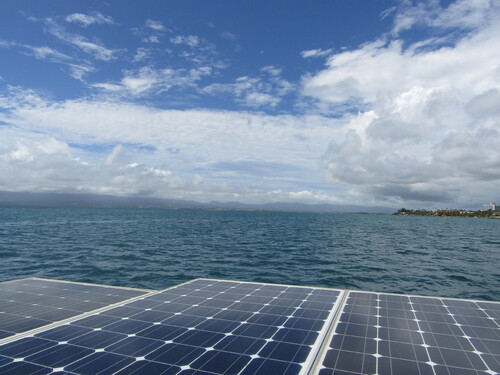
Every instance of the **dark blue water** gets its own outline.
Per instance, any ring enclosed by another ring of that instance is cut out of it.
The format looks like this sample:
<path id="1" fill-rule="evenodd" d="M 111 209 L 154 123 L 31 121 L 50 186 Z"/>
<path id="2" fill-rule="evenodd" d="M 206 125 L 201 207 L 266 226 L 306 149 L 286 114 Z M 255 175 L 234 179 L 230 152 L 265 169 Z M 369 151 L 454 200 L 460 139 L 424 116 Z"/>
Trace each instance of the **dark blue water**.
<path id="1" fill-rule="evenodd" d="M 0 281 L 35 276 L 104 284 L 159 289 L 200 277 L 292 284 L 492 300 L 500 300 L 500 220 L 363 215 L 263 212 L 166 210 L 66 208 L 0 208 Z"/>

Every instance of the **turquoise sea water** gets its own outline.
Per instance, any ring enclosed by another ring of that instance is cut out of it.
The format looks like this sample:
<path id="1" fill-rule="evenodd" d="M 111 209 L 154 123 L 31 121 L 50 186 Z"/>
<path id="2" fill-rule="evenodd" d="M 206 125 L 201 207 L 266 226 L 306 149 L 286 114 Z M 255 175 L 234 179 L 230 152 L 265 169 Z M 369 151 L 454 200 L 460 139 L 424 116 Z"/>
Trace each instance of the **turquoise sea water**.
<path id="1" fill-rule="evenodd" d="M 500 220 L 420 217 L 398 217 L 378 215 L 324 214 L 269 212 L 170 210 L 122 209 L 0 207 L 0 281 L 34 276 L 113 285 L 160 289 L 198 277 L 291 284 L 491 300 L 500 300 Z"/>

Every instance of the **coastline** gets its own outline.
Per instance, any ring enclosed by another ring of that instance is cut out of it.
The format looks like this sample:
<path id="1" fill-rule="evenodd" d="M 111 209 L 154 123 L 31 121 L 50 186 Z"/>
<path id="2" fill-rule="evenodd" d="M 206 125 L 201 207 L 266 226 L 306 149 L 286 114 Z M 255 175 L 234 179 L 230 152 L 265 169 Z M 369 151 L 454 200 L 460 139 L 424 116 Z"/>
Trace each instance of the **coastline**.
<path id="1" fill-rule="evenodd" d="M 448 209 L 426 210 L 413 210 L 403 208 L 392 214 L 395 216 L 422 216 L 433 217 L 456 218 L 479 218 L 496 219 L 500 219 L 500 211 L 496 210 L 488 210 L 484 211 L 480 210 L 475 211 L 459 209 Z"/>

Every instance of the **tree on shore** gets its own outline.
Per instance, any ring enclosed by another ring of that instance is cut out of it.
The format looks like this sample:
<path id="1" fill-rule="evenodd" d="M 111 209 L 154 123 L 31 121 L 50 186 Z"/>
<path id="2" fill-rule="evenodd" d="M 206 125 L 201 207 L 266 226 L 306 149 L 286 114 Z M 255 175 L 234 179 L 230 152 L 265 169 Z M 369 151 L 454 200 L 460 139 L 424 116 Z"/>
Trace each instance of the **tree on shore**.
<path id="1" fill-rule="evenodd" d="M 475 210 L 475 211 L 460 209 L 443 209 L 431 210 L 417 209 L 415 210 L 403 208 L 392 214 L 399 216 L 423 216 L 446 217 L 470 217 L 485 218 L 500 217 L 500 212 L 491 210 Z"/>

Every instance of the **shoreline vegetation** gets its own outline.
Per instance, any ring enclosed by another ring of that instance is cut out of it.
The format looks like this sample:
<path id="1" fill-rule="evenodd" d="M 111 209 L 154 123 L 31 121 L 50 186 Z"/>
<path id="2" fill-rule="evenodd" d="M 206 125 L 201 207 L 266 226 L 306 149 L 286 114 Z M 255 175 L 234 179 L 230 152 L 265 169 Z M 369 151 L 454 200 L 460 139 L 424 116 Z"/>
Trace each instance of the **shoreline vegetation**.
<path id="1" fill-rule="evenodd" d="M 417 209 L 415 210 L 403 208 L 395 212 L 393 215 L 400 216 L 421 216 L 444 217 L 455 217 L 478 218 L 485 218 L 500 219 L 500 211 L 496 210 L 479 210 L 451 209 L 439 209 L 431 210 Z"/>

